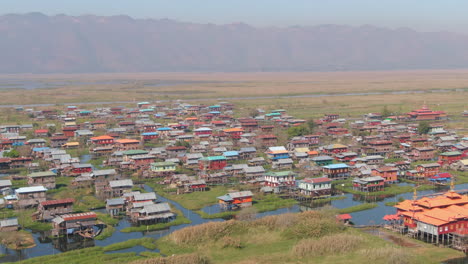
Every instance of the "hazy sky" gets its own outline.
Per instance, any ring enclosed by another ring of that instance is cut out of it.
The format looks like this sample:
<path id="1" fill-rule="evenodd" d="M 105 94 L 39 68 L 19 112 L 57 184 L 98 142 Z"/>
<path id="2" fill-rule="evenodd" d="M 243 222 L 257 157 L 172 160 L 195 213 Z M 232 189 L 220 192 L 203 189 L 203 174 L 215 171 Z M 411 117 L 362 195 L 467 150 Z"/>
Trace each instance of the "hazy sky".
<path id="1" fill-rule="evenodd" d="M 167 18 L 190 22 L 222 24 L 236 22 L 243 22 L 258 26 L 279 26 L 329 24 L 345 24 L 356 25 L 369 24 L 388 27 L 408 27 L 424 31 L 436 31 L 443 30 L 463 32 L 468 32 L 468 0 L 0 0 L 0 14 L 17 13 L 40 12 L 50 15 L 60 14 L 75 15 L 89 14 L 102 15 L 117 15 L 122 14 L 137 18 Z"/>

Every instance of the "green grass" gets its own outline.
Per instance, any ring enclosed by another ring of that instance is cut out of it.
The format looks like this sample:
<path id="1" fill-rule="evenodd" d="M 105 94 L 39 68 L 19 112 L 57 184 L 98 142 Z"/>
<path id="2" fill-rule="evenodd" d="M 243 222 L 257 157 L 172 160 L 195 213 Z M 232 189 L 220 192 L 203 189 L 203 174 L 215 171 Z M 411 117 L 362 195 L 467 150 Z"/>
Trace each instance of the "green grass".
<path id="1" fill-rule="evenodd" d="M 156 244 L 156 240 L 153 238 L 145 237 L 143 238 L 135 239 L 131 239 L 126 241 L 113 244 L 103 247 L 103 251 L 105 252 L 114 251 L 130 248 L 140 245 L 148 249 L 153 250 L 157 248 Z"/>
<path id="2" fill-rule="evenodd" d="M 103 157 L 94 158 L 89 161 L 89 163 L 96 167 L 101 167 L 103 165 L 103 161 L 107 159 L 106 158 L 105 156 L 101 156 Z"/>
<path id="3" fill-rule="evenodd" d="M 119 219 L 118 218 L 114 218 L 108 214 L 97 212 L 97 216 L 98 220 L 99 220 L 108 225 L 117 225 L 119 223 Z"/>
<path id="4" fill-rule="evenodd" d="M 179 215 L 176 219 L 170 222 L 166 223 L 159 223 L 151 225 L 142 225 L 134 227 L 127 227 L 122 229 L 121 232 L 125 233 L 134 232 L 140 232 L 151 231 L 162 230 L 167 228 L 171 226 L 175 226 L 185 224 L 189 224 L 192 222 L 191 221 L 184 217 L 179 217 Z"/>
<path id="5" fill-rule="evenodd" d="M 283 199 L 273 194 L 267 195 L 263 195 L 259 194 L 258 196 L 254 196 L 253 203 L 253 208 L 255 208 L 257 212 L 261 213 L 262 212 L 273 211 L 281 208 L 285 208 L 290 207 L 298 203 L 295 199 Z M 238 214 L 242 210 L 228 211 L 221 212 L 219 213 L 209 214 L 201 210 L 195 211 L 203 218 L 207 219 L 211 219 L 220 218 L 227 219 L 232 217 Z"/>
<path id="6" fill-rule="evenodd" d="M 451 173 L 455 178 L 456 184 L 461 184 L 468 183 L 468 171 L 455 171 L 451 170 L 447 172 Z"/>
<path id="7" fill-rule="evenodd" d="M 41 264 L 45 263 L 52 264 L 61 264 L 65 263 L 70 264 L 79 264 L 83 263 L 92 264 L 120 264 L 127 263 L 145 258 L 138 256 L 134 252 L 124 253 L 117 253 L 109 254 L 104 251 L 102 247 L 92 247 L 90 248 L 80 249 L 58 254 L 32 258 L 20 261 L 24 264 Z"/>
<path id="8" fill-rule="evenodd" d="M 145 257 L 150 258 L 154 258 L 161 257 L 161 254 L 156 252 L 144 251 L 145 252 L 140 252 L 139 255 Z"/>
<path id="9" fill-rule="evenodd" d="M 387 202 L 383 204 L 387 205 L 385 206 L 394 206 L 400 202 Z"/>
<path id="10" fill-rule="evenodd" d="M 62 185 L 69 186 L 70 184 L 73 179 L 73 177 L 56 177 L 56 185 Z"/>
<path id="11" fill-rule="evenodd" d="M 210 191 L 198 192 L 194 192 L 186 194 L 182 194 L 178 195 L 174 194 L 170 194 L 168 190 L 163 186 L 158 184 L 152 183 L 146 183 L 151 187 L 160 195 L 179 203 L 184 207 L 191 210 L 197 210 L 201 209 L 206 206 L 212 205 L 217 203 L 219 201 L 215 198 L 223 195 L 228 192 L 229 187 L 224 186 L 220 186 L 210 187 Z"/>
<path id="12" fill-rule="evenodd" d="M 277 210 L 277 209 L 290 207 L 298 203 L 296 200 L 292 199 L 283 199 L 273 194 L 269 194 L 271 195 L 264 195 L 263 197 L 259 197 L 255 199 L 254 200 L 253 208 L 254 206 L 258 211 L 259 212 L 264 212 Z"/>
<path id="13" fill-rule="evenodd" d="M 0 217 L 1 219 L 8 218 L 18 217 L 18 211 L 16 211 L 12 209 L 3 208 L 1 209 L 0 210 Z"/>
<path id="14" fill-rule="evenodd" d="M 72 157 L 76 157 L 80 158 L 82 155 L 86 155 L 89 154 L 89 149 L 87 147 L 84 147 L 80 148 L 72 149 L 68 149 L 67 148 L 66 153 L 71 155 Z"/>
<path id="15" fill-rule="evenodd" d="M 105 202 L 96 198 L 94 195 L 94 191 L 93 188 L 82 188 L 70 190 L 69 188 L 59 188 L 57 192 L 53 192 L 53 199 L 58 199 L 73 198 L 75 199 L 74 210 L 76 212 L 87 212 L 93 209 L 101 208 L 105 208 Z"/>
<path id="16" fill-rule="evenodd" d="M 20 210 L 17 215 L 18 217 L 18 222 L 22 227 L 26 229 L 30 229 L 36 231 L 47 231 L 52 229 L 52 224 L 43 222 L 33 221 L 31 216 L 35 211 L 35 209 L 28 209 L 26 210 Z"/>
<path id="17" fill-rule="evenodd" d="M 399 186 L 394 184 L 389 186 L 385 186 L 385 187 L 383 191 L 367 192 L 358 191 L 353 189 L 351 181 L 347 180 L 345 183 L 341 182 L 340 184 L 334 184 L 333 187 L 338 190 L 348 193 L 356 194 L 366 196 L 397 195 L 399 194 L 412 192 L 415 188 L 412 186 Z M 434 186 L 432 185 L 423 184 L 418 187 L 419 192 L 420 191 L 425 190 L 430 190 L 434 189 Z M 344 184 L 344 186 L 341 185 Z"/>
<path id="18" fill-rule="evenodd" d="M 111 217 L 110 215 L 98 212 L 97 213 L 97 218 L 106 225 L 106 226 L 102 232 L 102 233 L 95 237 L 96 240 L 103 240 L 111 236 L 116 230 L 114 226 L 115 224 L 116 226 L 119 222 L 119 219 Z"/>
<path id="19" fill-rule="evenodd" d="M 28 181 L 27 179 L 23 179 L 21 180 L 14 180 L 10 181 L 12 182 L 12 188 L 17 189 L 15 188 L 27 187 L 28 185 Z"/>
<path id="20" fill-rule="evenodd" d="M 93 239 L 98 240 L 103 240 L 107 238 L 111 237 L 116 230 L 114 226 L 108 225 L 106 225 L 106 226 L 102 232 L 97 236 Z"/>
<path id="21" fill-rule="evenodd" d="M 311 201 L 311 204 L 321 204 L 326 203 L 337 200 L 341 200 L 346 199 L 346 196 L 333 196 L 335 197 L 331 197 L 325 198 L 315 199 Z"/>
<path id="22" fill-rule="evenodd" d="M 363 203 L 358 205 L 349 207 L 347 208 L 339 209 L 338 212 L 340 214 L 344 214 L 356 212 L 371 209 L 379 206 L 375 203 Z"/>

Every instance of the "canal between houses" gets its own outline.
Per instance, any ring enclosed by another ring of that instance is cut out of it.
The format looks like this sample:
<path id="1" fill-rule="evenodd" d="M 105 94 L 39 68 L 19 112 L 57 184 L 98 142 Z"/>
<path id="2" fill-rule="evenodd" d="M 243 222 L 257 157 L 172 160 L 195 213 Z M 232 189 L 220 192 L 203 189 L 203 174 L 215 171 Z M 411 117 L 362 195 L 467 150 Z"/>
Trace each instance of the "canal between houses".
<path id="1" fill-rule="evenodd" d="M 124 233 L 120 231 L 124 228 L 130 227 L 131 223 L 124 217 L 115 228 L 116 230 L 111 237 L 101 240 L 84 240 L 80 238 L 76 240 L 63 238 L 55 239 L 51 239 L 46 236 L 44 232 L 38 232 L 32 233 L 37 247 L 20 250 L 10 250 L 1 245 L 0 249 L 0 253 L 6 255 L 0 259 L 0 262 L 16 261 L 39 256 L 51 255 L 70 250 L 93 246 L 104 246 L 133 239 L 145 237 L 160 238 L 182 228 L 214 221 L 224 221 L 224 219 L 203 219 L 197 213 L 182 206 L 178 203 L 158 195 L 158 202 L 167 202 L 182 212 L 192 223 L 175 226 L 172 226 L 166 229 L 158 231 Z M 351 213 L 353 223 L 357 225 L 374 225 L 383 223 L 382 216 L 389 214 L 394 214 L 397 210 L 390 206 L 386 206 L 385 203 L 390 202 L 396 202 L 401 196 L 405 199 L 411 199 L 414 193 L 405 193 L 390 197 L 381 199 L 369 197 L 365 199 L 368 202 L 376 202 L 379 206 L 368 210 Z M 345 199 L 335 200 L 316 206 L 312 204 L 302 204 L 267 212 L 257 213 L 257 218 L 273 215 L 310 210 L 331 206 L 340 209 L 361 204 L 365 202 L 362 196 L 350 194 L 344 194 Z M 149 250 L 141 246 L 138 246 L 108 253 L 125 252 L 140 252 Z M 218 213 L 219 209 L 218 205 L 204 207 L 202 210 L 209 214 Z M 447 190 L 448 189 L 437 190 L 419 191 L 418 196 L 430 194 Z M 455 189 L 468 189 L 468 184 L 455 185 Z M 145 184 L 144 189 L 149 192 L 154 190 Z"/>

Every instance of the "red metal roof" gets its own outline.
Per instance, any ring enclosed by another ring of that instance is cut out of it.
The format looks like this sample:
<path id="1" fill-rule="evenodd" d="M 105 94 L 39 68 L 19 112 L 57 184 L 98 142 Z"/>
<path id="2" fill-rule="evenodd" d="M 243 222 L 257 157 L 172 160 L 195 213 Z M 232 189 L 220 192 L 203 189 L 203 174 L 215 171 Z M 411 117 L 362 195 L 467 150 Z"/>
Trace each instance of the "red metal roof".
<path id="1" fill-rule="evenodd" d="M 272 134 L 267 134 L 269 135 L 261 135 L 258 137 L 264 139 L 269 138 L 277 138 L 277 136 Z"/>
<path id="2" fill-rule="evenodd" d="M 52 140 L 68 140 L 68 137 L 64 136 L 55 136 L 50 139 Z"/>
<path id="3" fill-rule="evenodd" d="M 38 133 L 48 133 L 48 130 L 46 129 L 39 129 L 35 130 L 36 135 Z"/>
<path id="4" fill-rule="evenodd" d="M 168 146 L 170 147 L 166 147 L 166 151 L 169 150 L 184 150 L 188 149 L 184 146 Z"/>
<path id="5" fill-rule="evenodd" d="M 316 183 L 331 182 L 331 179 L 330 179 L 326 177 L 322 177 L 320 178 L 316 178 L 304 179 L 304 181 L 312 183 Z"/>
<path id="6" fill-rule="evenodd" d="M 52 200 L 41 202 L 41 205 L 44 206 L 52 205 L 63 204 L 74 203 L 75 201 L 75 199 L 71 198 L 65 198 L 67 199 Z"/>
<path id="7" fill-rule="evenodd" d="M 96 213 L 92 212 L 85 212 L 87 213 L 69 214 L 68 214 L 61 216 L 65 221 L 78 220 L 82 220 L 86 219 L 97 218 L 97 217 Z"/>
<path id="8" fill-rule="evenodd" d="M 352 216 L 349 214 L 341 214 L 336 216 L 338 217 L 337 218 L 341 220 L 347 220 L 352 219 Z"/>

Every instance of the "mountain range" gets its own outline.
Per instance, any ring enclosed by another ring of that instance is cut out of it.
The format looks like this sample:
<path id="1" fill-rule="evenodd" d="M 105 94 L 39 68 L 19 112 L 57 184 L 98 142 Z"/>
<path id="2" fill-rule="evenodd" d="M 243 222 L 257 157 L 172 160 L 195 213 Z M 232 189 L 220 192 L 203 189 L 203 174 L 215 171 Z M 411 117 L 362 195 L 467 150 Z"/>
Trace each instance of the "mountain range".
<path id="1" fill-rule="evenodd" d="M 49 16 L 39 13 L 11 14 L 0 16 L 0 73 L 87 73 L 110 72 L 143 72 L 214 71 L 219 72 L 242 71 L 340 71 L 363 70 L 430 69 L 466 68 L 468 64 L 468 35 L 448 32 L 418 32 L 409 28 L 390 29 L 366 25 L 362 26 L 328 25 L 280 27 L 255 27 L 242 23 L 218 25 L 181 22 L 167 19 L 136 19 L 126 16 L 96 16 L 92 15 L 74 16 L 61 15 Z"/>

